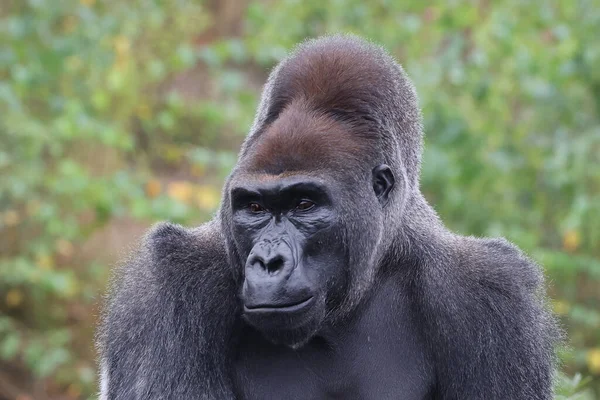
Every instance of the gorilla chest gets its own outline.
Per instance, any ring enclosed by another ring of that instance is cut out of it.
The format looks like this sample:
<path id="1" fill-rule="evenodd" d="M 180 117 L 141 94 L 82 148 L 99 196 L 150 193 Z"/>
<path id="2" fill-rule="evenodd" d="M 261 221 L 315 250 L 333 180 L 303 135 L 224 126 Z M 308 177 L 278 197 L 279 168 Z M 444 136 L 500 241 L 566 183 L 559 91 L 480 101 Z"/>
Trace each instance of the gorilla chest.
<path id="1" fill-rule="evenodd" d="M 240 345 L 235 365 L 234 378 L 239 399 L 250 400 L 258 399 L 313 400 L 338 399 L 375 400 L 397 399 L 410 400 L 429 400 L 433 383 L 432 374 L 418 340 L 411 330 L 401 326 L 394 333 L 394 338 L 390 337 L 391 331 L 373 331 L 365 335 L 358 333 L 337 344 L 333 347 L 322 339 L 316 338 L 297 351 L 281 346 L 275 346 L 263 339 L 255 332 L 248 333 Z"/>

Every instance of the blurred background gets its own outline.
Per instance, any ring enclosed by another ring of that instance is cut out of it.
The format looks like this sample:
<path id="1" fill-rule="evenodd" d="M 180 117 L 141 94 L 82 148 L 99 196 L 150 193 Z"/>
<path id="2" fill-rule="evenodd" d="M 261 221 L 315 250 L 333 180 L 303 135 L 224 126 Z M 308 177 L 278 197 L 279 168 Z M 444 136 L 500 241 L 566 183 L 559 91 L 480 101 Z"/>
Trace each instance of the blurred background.
<path id="1" fill-rule="evenodd" d="M 380 43 L 397 57 L 414 81 L 424 110 L 426 141 L 422 178 L 423 191 L 450 228 L 466 235 L 506 236 L 545 267 L 554 309 L 568 334 L 568 343 L 560 352 L 562 362 L 557 399 L 600 399 L 600 99 L 600 0 L 542 1 L 508 0 L 504 1 L 312 0 L 255 1 L 247 0 L 0 0 L 0 399 L 95 399 L 96 373 L 93 333 L 109 271 L 154 221 L 169 220 L 192 226 L 208 220 L 219 205 L 221 184 L 235 162 L 237 150 L 251 124 L 261 88 L 271 68 L 299 41 L 329 32 L 354 32 Z"/>

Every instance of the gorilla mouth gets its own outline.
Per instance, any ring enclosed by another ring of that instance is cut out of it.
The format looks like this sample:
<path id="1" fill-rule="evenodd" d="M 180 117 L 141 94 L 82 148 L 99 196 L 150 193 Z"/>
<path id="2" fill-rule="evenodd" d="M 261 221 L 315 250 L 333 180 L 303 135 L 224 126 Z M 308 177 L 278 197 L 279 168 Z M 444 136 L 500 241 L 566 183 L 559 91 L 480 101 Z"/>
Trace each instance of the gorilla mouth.
<path id="1" fill-rule="evenodd" d="M 311 304 L 314 298 L 315 297 L 311 296 L 307 298 L 298 302 L 285 304 L 266 304 L 248 305 L 244 305 L 244 311 L 252 313 L 269 312 L 278 312 L 282 313 L 293 312 L 299 311 Z"/>

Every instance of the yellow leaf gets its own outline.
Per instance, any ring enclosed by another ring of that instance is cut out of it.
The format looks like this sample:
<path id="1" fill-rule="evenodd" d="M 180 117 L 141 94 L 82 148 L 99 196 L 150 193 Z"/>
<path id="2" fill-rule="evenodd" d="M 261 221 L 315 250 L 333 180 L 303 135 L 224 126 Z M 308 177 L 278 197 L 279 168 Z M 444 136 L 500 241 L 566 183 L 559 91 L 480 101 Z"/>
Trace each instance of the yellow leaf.
<path id="1" fill-rule="evenodd" d="M 206 185 L 198 186 L 195 197 L 197 205 L 202 209 L 207 210 L 211 210 L 217 207 L 219 203 L 220 199 L 220 192 L 216 188 Z"/>
<path id="2" fill-rule="evenodd" d="M 553 308 L 555 313 L 559 315 L 567 315 L 570 309 L 570 305 L 566 302 L 558 300 L 557 300 L 553 302 Z"/>
<path id="3" fill-rule="evenodd" d="M 18 306 L 22 303 L 23 299 L 23 294 L 20 290 L 16 289 L 12 289 L 7 292 L 6 297 L 6 303 L 9 308 L 13 308 Z"/>
<path id="4" fill-rule="evenodd" d="M 77 26 L 78 22 L 77 18 L 73 15 L 69 15 L 64 18 L 62 25 L 63 31 L 66 33 L 70 33 L 74 31 Z"/>
<path id="5" fill-rule="evenodd" d="M 150 198 L 154 198 L 158 196 L 160 194 L 161 190 L 161 185 L 160 181 L 155 179 L 150 179 L 146 184 L 145 190 L 148 197 Z"/>
<path id="6" fill-rule="evenodd" d="M 571 252 L 577 250 L 577 249 L 581 243 L 581 238 L 579 232 L 572 230 L 565 232 L 563 239 L 563 248 L 566 250 Z"/>
<path id="7" fill-rule="evenodd" d="M 165 159 L 171 162 L 180 162 L 184 155 L 184 151 L 182 149 L 175 146 L 170 146 L 164 149 L 163 155 L 164 159 Z"/>
<path id="8" fill-rule="evenodd" d="M 173 182 L 168 185 L 167 192 L 168 196 L 181 202 L 188 204 L 192 200 L 193 194 L 193 188 L 189 183 L 185 182 Z"/>
<path id="9" fill-rule="evenodd" d="M 130 43 L 129 39 L 125 36 L 124 35 L 120 35 L 116 37 L 115 38 L 113 44 L 116 52 L 118 56 L 122 56 L 128 53 L 130 49 Z"/>
<path id="10" fill-rule="evenodd" d="M 90 7 L 91 7 L 95 4 L 95 0 L 80 0 L 80 3 L 85 6 Z"/>
<path id="11" fill-rule="evenodd" d="M 590 350 L 589 350 L 587 354 L 587 362 L 589 370 L 594 374 L 599 375 L 600 375 L 600 348 L 595 348 Z"/>
<path id="12" fill-rule="evenodd" d="M 46 254 L 37 257 L 36 262 L 39 268 L 40 268 L 44 270 L 51 270 L 53 267 L 53 261 L 52 257 Z"/>

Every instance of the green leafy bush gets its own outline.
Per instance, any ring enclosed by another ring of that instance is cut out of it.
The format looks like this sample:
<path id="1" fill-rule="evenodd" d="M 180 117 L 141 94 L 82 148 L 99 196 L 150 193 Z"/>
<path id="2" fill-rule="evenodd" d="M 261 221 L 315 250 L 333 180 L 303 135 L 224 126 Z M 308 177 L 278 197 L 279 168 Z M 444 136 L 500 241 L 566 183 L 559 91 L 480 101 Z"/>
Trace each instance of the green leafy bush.
<path id="1" fill-rule="evenodd" d="M 0 50 L 0 215 L 0 357 L 23 365 L 39 379 L 51 377 L 76 397 L 78 393 L 91 393 L 96 385 L 92 335 L 94 322 L 92 304 L 97 301 L 106 276 L 107 266 L 93 261 L 83 263 L 77 251 L 89 237 L 112 218 L 126 216 L 142 219 L 172 219 L 180 222 L 198 220 L 203 214 L 198 209 L 168 194 L 177 193 L 176 182 L 163 191 L 147 165 L 160 153 L 155 149 L 139 150 L 145 134 L 164 149 L 179 130 L 179 116 L 184 114 L 201 126 L 203 105 L 186 110 L 181 99 L 174 95 L 161 95 L 161 85 L 168 76 L 192 67 L 198 59 L 189 40 L 206 25 L 200 7 L 188 1 L 158 2 L 140 1 L 122 2 L 65 1 L 57 2 L 32 1 L 11 3 L 0 19 L 0 41 L 5 44 Z M 208 212 L 213 208 L 219 197 L 210 204 L 203 203 Z M 190 157 L 190 163 L 202 164 Z M 198 16 L 194 18 L 180 18 L 186 15 Z"/>

